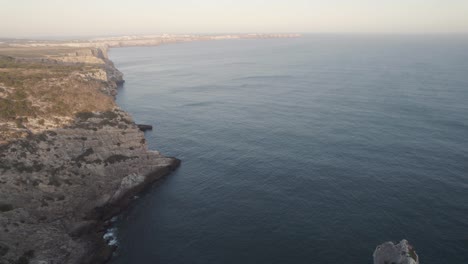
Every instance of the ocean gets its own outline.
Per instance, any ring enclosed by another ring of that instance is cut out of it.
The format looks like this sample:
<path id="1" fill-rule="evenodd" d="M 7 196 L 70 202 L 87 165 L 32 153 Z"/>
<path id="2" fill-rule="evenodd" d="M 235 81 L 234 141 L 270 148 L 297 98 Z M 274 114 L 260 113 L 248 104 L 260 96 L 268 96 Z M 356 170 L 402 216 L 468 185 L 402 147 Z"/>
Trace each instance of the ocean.
<path id="1" fill-rule="evenodd" d="M 129 210 L 119 216 L 115 224 L 119 248 L 111 263 L 211 264 L 250 263 L 260 264 L 309 263 L 372 263 L 372 253 L 379 243 L 407 239 L 415 247 L 422 264 L 468 264 L 468 36 L 442 35 L 317 35 L 298 38 L 204 41 L 156 46 L 111 49 L 110 57 L 123 73 L 126 83 L 119 90 L 116 102 L 139 123 L 152 124 L 155 130 L 145 133 L 150 148 L 182 160 L 182 165 L 175 173 L 140 196 Z"/>

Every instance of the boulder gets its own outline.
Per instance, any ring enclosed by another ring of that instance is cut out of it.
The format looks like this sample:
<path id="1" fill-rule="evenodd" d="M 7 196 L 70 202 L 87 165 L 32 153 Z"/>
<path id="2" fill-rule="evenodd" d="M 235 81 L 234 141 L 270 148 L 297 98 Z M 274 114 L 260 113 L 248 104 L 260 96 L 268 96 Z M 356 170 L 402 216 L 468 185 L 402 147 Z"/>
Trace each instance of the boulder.
<path id="1" fill-rule="evenodd" d="M 375 250 L 373 254 L 374 264 L 419 264 L 419 258 L 412 246 L 408 242 L 407 240 L 403 239 L 397 245 L 392 242 L 386 242 L 378 246 Z"/>

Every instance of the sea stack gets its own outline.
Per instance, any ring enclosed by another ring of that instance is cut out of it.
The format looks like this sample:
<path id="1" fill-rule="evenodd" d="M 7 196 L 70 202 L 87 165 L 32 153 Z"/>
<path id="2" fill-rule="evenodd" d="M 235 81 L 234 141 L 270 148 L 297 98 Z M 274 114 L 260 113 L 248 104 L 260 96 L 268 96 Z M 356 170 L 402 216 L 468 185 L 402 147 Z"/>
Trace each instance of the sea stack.
<path id="1" fill-rule="evenodd" d="M 392 242 L 386 242 L 378 246 L 377 247 L 373 254 L 374 264 L 419 264 L 419 258 L 412 246 L 408 242 L 408 241 L 404 239 L 397 244 L 396 245 Z"/>

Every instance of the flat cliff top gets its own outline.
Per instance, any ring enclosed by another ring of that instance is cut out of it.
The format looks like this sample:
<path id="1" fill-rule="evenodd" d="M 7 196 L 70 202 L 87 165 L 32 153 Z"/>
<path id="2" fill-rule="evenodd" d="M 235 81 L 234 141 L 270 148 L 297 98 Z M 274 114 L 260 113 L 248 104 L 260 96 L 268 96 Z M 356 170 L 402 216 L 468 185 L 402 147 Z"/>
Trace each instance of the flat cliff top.
<path id="1" fill-rule="evenodd" d="M 91 48 L 83 49 L 31 47 L 27 48 L 9 47 L 11 48 L 0 48 L 0 144 L 49 129 L 62 127 L 72 122 L 76 114 L 82 112 L 107 111 L 115 107 L 115 102 L 111 94 L 115 94 L 115 83 L 107 77 L 111 74 L 108 69 L 113 67 L 110 61 L 99 55 L 99 50 Z"/>

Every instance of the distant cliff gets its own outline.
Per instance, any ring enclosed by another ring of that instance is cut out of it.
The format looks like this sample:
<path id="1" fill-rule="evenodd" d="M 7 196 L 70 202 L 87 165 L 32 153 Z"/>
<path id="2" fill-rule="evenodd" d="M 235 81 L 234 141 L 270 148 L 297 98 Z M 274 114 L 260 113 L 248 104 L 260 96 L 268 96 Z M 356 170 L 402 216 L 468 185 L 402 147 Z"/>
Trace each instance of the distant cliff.
<path id="1" fill-rule="evenodd" d="M 117 85 L 123 82 L 122 75 L 108 59 L 105 48 L 9 48 L 0 49 L 0 242 L 0 263 L 39 263 L 43 264 L 62 263 L 102 263 L 111 256 L 112 249 L 103 238 L 109 219 L 125 207 L 136 194 L 151 183 L 167 175 L 179 165 L 180 161 L 174 158 L 168 158 L 155 151 L 148 151 L 144 136 L 130 116 L 116 105 L 113 97 L 116 93 Z"/>
<path id="2" fill-rule="evenodd" d="M 46 41 L 34 40 L 22 41 L 20 40 L 7 42 L 7 45 L 14 47 L 58 47 L 62 48 L 67 47 L 79 48 L 98 47 L 118 47 L 141 46 L 155 46 L 164 44 L 184 42 L 218 40 L 250 39 L 260 39 L 283 38 L 296 38 L 302 36 L 299 34 L 234 34 L 202 35 L 180 34 L 162 34 L 160 35 L 136 35 L 112 37 L 89 39 L 85 40 L 81 39 L 80 40 L 54 41 Z"/>

